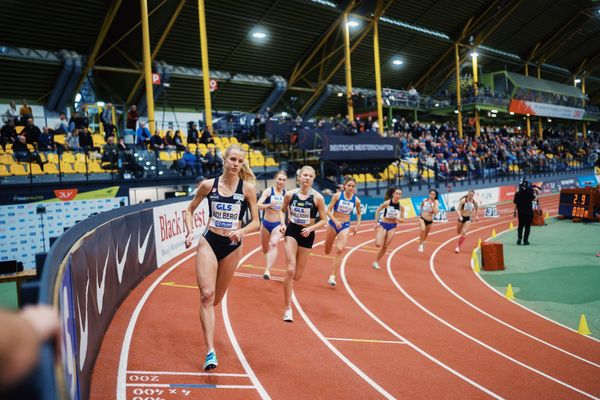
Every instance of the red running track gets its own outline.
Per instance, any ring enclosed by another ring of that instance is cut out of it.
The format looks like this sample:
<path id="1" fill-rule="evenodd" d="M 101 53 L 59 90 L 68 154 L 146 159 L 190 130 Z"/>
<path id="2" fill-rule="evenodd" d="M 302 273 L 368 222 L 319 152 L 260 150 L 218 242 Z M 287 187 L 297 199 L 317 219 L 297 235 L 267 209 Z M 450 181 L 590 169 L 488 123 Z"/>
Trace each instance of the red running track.
<path id="1" fill-rule="evenodd" d="M 337 288 L 326 285 L 332 258 L 322 252 L 323 233 L 319 234 L 306 272 L 295 288 L 295 323 L 283 323 L 283 293 L 281 282 L 285 264 L 282 244 L 271 282 L 261 279 L 263 261 L 258 234 L 245 237 L 243 261 L 217 314 L 216 346 L 220 364 L 214 373 L 202 373 L 205 351 L 198 317 L 199 293 L 195 285 L 194 254 L 186 253 L 154 273 L 141 283 L 120 307 L 106 335 L 92 377 L 91 398 L 144 399 L 215 398 L 223 399 L 386 398 L 534 398 L 555 399 L 600 398 L 600 343 L 550 321 L 505 299 L 485 284 L 470 268 L 471 249 L 477 245 L 477 239 L 490 237 L 492 229 L 503 231 L 512 219 L 512 205 L 499 206 L 502 217 L 473 223 L 462 253 L 455 255 L 456 229 L 454 214 L 446 224 L 434 224 L 424 253 L 417 253 L 418 227 L 414 219 L 400 226 L 388 252 L 386 268 L 375 272 L 370 266 L 375 255 L 373 222 L 362 224 L 360 233 L 350 238 Z M 557 196 L 542 199 L 542 205 L 551 212 Z M 526 251 L 523 247 L 505 251 Z"/>

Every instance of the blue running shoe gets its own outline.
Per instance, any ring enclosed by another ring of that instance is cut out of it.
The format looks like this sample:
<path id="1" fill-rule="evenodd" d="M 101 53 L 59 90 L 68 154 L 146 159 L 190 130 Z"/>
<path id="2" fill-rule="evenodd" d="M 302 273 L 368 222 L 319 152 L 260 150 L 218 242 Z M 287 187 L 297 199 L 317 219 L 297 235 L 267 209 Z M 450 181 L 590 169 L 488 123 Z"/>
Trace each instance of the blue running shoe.
<path id="1" fill-rule="evenodd" d="M 204 365 L 204 370 L 207 371 L 214 369 L 218 366 L 218 362 L 216 354 L 213 350 L 211 352 L 207 354 Z"/>

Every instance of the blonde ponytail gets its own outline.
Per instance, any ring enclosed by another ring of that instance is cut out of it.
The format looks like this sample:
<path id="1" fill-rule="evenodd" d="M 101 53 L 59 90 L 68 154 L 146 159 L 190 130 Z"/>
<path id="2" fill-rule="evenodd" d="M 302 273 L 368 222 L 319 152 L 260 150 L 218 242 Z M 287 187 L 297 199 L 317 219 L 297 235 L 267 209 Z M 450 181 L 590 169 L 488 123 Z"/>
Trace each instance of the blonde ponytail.
<path id="1" fill-rule="evenodd" d="M 238 151 L 239 153 L 244 154 L 244 161 L 238 174 L 239 178 L 250 183 L 255 184 L 256 182 L 256 178 L 250 166 L 246 157 L 247 154 L 243 147 L 237 144 L 232 144 L 226 149 L 224 155 L 226 159 L 232 150 Z"/>
<path id="2" fill-rule="evenodd" d="M 248 182 L 252 184 L 256 184 L 256 179 L 255 175 L 252 170 L 247 159 L 244 159 L 242 166 L 238 175 L 242 180 Z"/>

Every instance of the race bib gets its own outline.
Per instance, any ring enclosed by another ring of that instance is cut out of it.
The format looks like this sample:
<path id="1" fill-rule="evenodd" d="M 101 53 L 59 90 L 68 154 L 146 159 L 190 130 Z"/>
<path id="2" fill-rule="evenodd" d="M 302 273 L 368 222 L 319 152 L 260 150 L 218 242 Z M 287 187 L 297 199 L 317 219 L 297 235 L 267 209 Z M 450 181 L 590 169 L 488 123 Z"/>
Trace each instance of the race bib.
<path id="1" fill-rule="evenodd" d="M 280 195 L 272 195 L 271 198 L 271 206 L 270 208 L 277 211 L 281 210 L 282 204 L 283 204 L 284 196 Z"/>
<path id="2" fill-rule="evenodd" d="M 469 211 L 469 212 L 474 210 L 474 204 L 472 203 L 465 203 L 463 209 L 465 211 Z"/>
<path id="3" fill-rule="evenodd" d="M 294 223 L 300 225 L 305 225 L 310 223 L 310 208 L 299 207 L 295 206 L 290 206 L 290 220 Z"/>
<path id="4" fill-rule="evenodd" d="M 391 219 L 395 219 L 399 218 L 400 211 L 397 209 L 393 207 L 387 207 L 386 209 L 385 218 Z"/>
<path id="5" fill-rule="evenodd" d="M 354 208 L 355 203 L 351 201 L 340 199 L 337 208 L 337 212 L 344 214 L 351 214 Z"/>
<path id="6" fill-rule="evenodd" d="M 209 226 L 228 230 L 234 230 L 238 228 L 238 223 L 241 210 L 241 203 L 237 204 L 218 202 L 212 202 L 211 207 L 211 211 L 212 215 L 210 221 Z"/>
<path id="7" fill-rule="evenodd" d="M 499 214 L 496 205 L 487 205 L 485 209 L 485 217 L 490 218 L 498 218 L 499 216 Z"/>
<path id="8" fill-rule="evenodd" d="M 431 202 L 425 202 L 422 207 L 422 211 L 430 213 L 431 212 L 433 212 L 433 206 Z"/>

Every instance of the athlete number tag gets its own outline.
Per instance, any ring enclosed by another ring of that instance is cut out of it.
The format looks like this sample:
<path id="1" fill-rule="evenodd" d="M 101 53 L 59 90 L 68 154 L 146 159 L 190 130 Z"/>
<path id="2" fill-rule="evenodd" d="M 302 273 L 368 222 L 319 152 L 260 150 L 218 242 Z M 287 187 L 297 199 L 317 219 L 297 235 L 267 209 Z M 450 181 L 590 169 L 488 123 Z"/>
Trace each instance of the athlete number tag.
<path id="1" fill-rule="evenodd" d="M 486 218 L 498 218 L 499 216 L 498 211 L 496 205 L 487 205 L 485 209 L 485 214 L 484 214 Z"/>
<path id="2" fill-rule="evenodd" d="M 228 230 L 234 230 L 238 228 L 239 217 L 241 210 L 241 204 L 237 204 L 217 202 L 212 202 L 212 216 L 209 224 L 211 227 L 220 228 Z"/>
<path id="3" fill-rule="evenodd" d="M 284 197 L 280 195 L 272 195 L 271 198 L 271 206 L 270 208 L 276 211 L 282 210 L 281 209 L 281 207 L 283 203 Z"/>
<path id="4" fill-rule="evenodd" d="M 399 216 L 399 210 L 393 207 L 387 207 L 386 210 L 385 218 L 392 219 L 397 219 Z"/>
<path id="5" fill-rule="evenodd" d="M 354 206 L 354 202 L 348 201 L 343 199 L 339 201 L 337 209 L 337 212 L 344 214 L 348 214 L 348 215 L 352 213 Z"/>
<path id="6" fill-rule="evenodd" d="M 310 223 L 310 210 L 309 208 L 299 207 L 290 207 L 291 213 L 290 218 L 291 222 L 292 222 L 299 225 L 305 225 Z"/>

